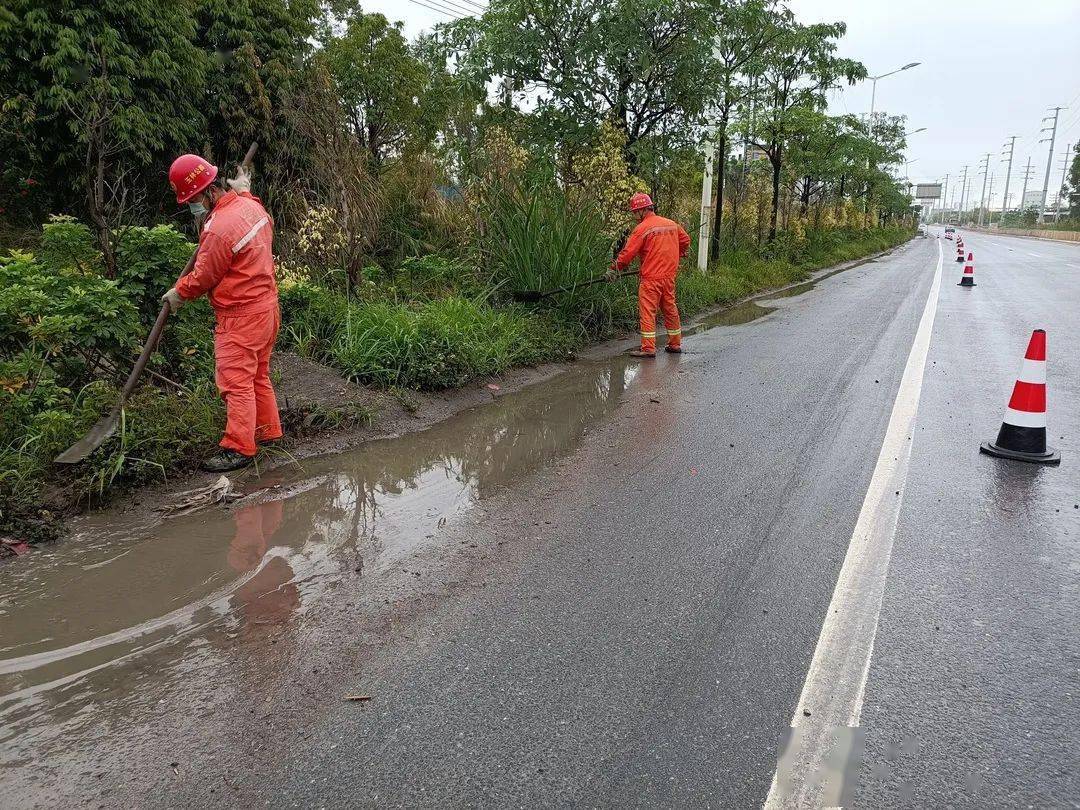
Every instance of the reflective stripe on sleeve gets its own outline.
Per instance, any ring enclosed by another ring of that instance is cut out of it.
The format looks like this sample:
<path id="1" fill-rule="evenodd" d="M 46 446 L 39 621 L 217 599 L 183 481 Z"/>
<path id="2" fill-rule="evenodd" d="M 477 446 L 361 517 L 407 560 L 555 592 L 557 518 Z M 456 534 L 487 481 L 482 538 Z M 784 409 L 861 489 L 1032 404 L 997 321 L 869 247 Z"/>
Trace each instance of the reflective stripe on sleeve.
<path id="1" fill-rule="evenodd" d="M 269 218 L 265 216 L 255 223 L 249 231 L 236 243 L 232 249 L 232 253 L 236 254 L 250 243 L 250 242 L 264 226 L 268 224 Z"/>

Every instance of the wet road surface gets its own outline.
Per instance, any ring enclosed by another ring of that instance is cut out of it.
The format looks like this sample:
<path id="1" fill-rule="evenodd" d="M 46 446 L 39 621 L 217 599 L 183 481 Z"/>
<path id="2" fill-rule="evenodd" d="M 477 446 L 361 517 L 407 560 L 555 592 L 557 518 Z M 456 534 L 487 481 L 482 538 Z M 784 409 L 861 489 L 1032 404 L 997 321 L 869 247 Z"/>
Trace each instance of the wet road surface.
<path id="1" fill-rule="evenodd" d="M 147 525 L 109 515 L 86 519 L 74 539 L 0 571 L 0 777 L 4 807 L 52 806 L 86 800 L 107 806 L 606 805 L 760 806 L 769 792 L 780 742 L 792 720 L 878 456 L 938 264 L 937 238 L 918 239 L 885 258 L 719 315 L 688 339 L 688 354 L 643 364 L 625 359 L 581 364 L 559 378 L 461 415 L 431 430 L 276 472 L 237 507 Z M 855 792 L 857 806 L 1074 806 L 1078 797 L 1078 633 L 1080 450 L 1080 247 L 970 234 L 978 287 L 962 291 L 947 247 L 911 446 L 861 709 L 866 752 Z M 1063 456 L 1061 468 L 1029 467 L 977 455 L 978 444 L 995 436 L 1029 334 L 1037 326 L 1049 331 L 1050 437 Z"/>

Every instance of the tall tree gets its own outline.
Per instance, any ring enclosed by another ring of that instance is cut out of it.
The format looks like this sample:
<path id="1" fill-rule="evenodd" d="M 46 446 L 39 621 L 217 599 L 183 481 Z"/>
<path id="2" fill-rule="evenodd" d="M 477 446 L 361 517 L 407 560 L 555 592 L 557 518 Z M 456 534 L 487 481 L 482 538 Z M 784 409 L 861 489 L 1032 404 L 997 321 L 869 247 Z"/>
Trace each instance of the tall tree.
<path id="1" fill-rule="evenodd" d="M 715 106 L 708 112 L 715 122 L 717 143 L 716 196 L 711 244 L 711 256 L 714 261 L 719 258 L 722 236 L 724 191 L 729 149 L 729 130 L 732 116 L 750 92 L 750 76 L 756 75 L 762 68 L 756 62 L 780 30 L 774 23 L 776 0 L 714 0 L 713 6 L 717 33 L 714 42 L 712 73 L 717 87 Z"/>
<path id="2" fill-rule="evenodd" d="M 111 232 L 117 217 L 137 193 L 140 179 L 146 181 L 150 166 L 201 134 L 204 119 L 199 99 L 207 63 L 193 43 L 195 0 L 162 0 L 154 5 L 134 0 L 56 0 L 47 4 L 32 0 L 10 0 L 0 15 L 0 82 L 7 98 L 0 109 L 0 161 L 33 173 L 55 191 L 55 202 L 74 202 L 67 194 L 78 189 L 96 232 L 109 274 L 116 272 Z"/>
<path id="3" fill-rule="evenodd" d="M 402 32 L 402 23 L 390 24 L 383 15 L 357 12 L 350 16 L 343 35 L 330 37 L 325 44 L 325 57 L 353 132 L 367 150 L 376 169 L 391 154 L 403 148 L 410 136 L 419 133 L 425 123 L 423 114 L 428 108 L 423 103 L 429 88 L 429 74 L 423 63 L 412 51 Z"/>
<path id="4" fill-rule="evenodd" d="M 857 61 L 836 57 L 837 40 L 846 32 L 846 23 L 818 24 L 806 26 L 799 24 L 789 10 L 785 9 L 774 17 L 779 32 L 771 41 L 765 59 L 758 89 L 761 113 L 749 138 L 768 156 L 772 169 L 772 198 L 769 233 L 769 240 L 775 239 L 780 200 L 781 173 L 784 165 L 784 151 L 788 140 L 805 110 L 822 110 L 826 105 L 826 91 L 845 81 L 851 84 L 866 76 L 865 67 Z"/>
<path id="5" fill-rule="evenodd" d="M 462 67 L 486 78 L 508 77 L 516 89 L 536 99 L 535 122 L 550 141 L 574 146 L 593 139 L 603 121 L 609 120 L 626 133 L 625 158 L 636 168 L 640 142 L 664 134 L 675 149 L 696 138 L 716 85 L 709 81 L 716 24 L 712 9 L 700 0 L 493 0 L 481 18 L 453 24 L 473 31 L 475 46 L 463 56 Z"/>

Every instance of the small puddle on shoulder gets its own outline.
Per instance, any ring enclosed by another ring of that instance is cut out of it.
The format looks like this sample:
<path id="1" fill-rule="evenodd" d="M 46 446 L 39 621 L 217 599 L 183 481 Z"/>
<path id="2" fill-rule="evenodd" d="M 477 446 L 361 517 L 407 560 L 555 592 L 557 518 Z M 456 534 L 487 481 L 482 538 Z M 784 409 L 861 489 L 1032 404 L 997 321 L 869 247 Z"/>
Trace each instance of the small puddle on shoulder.
<path id="1" fill-rule="evenodd" d="M 725 309 L 706 317 L 685 331 L 688 335 L 718 327 L 740 325 L 752 322 L 774 312 L 778 308 L 762 306 L 754 301 L 748 301 Z"/>
<path id="2" fill-rule="evenodd" d="M 226 647 L 240 659 L 235 644 L 296 626 L 295 617 L 343 578 L 351 582 L 362 569 L 362 588 L 373 577 L 397 577 L 420 548 L 440 544 L 445 526 L 497 491 L 575 451 L 592 426 L 615 411 L 642 371 L 641 365 L 621 358 L 597 364 L 584 364 L 560 375 L 558 385 L 534 386 L 463 413 L 426 431 L 367 443 L 355 451 L 304 460 L 303 467 L 282 467 L 262 479 L 285 497 L 237 503 L 232 509 L 208 509 L 149 525 L 131 525 L 122 514 L 106 511 L 80 519 L 73 537 L 27 565 L 4 567 L 3 631 L 0 647 L 0 725 L 12 724 L 21 745 L 46 726 L 56 744 L 85 709 L 123 706 L 127 698 L 112 686 L 119 673 L 145 672 L 147 678 L 162 682 L 191 666 L 205 651 Z M 41 695 L 59 687 L 66 689 L 65 710 L 58 711 Z"/>
<path id="3" fill-rule="evenodd" d="M 763 294 L 738 304 L 723 309 L 703 318 L 683 331 L 689 335 L 718 327 L 742 325 L 757 320 L 774 312 L 779 308 L 766 305 L 770 301 L 795 297 L 813 290 L 820 282 L 869 262 L 859 262 L 850 266 L 831 271 L 811 280 L 804 282 L 773 292 Z"/>

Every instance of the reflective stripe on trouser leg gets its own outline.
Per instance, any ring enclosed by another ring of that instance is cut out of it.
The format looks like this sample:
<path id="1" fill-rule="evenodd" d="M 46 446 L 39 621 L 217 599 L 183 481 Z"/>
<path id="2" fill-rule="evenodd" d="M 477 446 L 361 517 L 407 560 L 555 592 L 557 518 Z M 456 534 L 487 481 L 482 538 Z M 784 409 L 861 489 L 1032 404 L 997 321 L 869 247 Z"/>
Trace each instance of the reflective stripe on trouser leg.
<path id="1" fill-rule="evenodd" d="M 681 348 L 681 322 L 675 296 L 675 278 L 664 280 L 661 290 L 660 302 L 668 337 L 667 345 L 673 348 Z"/>
<path id="2" fill-rule="evenodd" d="M 641 338 L 641 351 L 655 353 L 656 349 L 656 313 L 660 298 L 660 290 L 655 280 L 642 279 L 639 284 L 639 315 Z"/>

